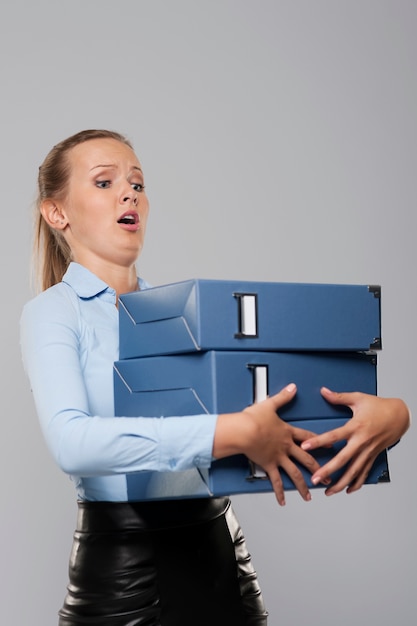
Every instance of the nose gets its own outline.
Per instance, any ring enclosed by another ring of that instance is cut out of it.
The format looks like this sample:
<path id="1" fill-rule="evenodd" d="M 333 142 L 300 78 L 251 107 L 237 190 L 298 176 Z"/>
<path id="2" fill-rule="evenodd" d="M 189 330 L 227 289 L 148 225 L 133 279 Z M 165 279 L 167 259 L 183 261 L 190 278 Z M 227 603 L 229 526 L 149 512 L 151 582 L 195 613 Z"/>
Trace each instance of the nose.
<path id="1" fill-rule="evenodd" d="M 129 202 L 129 201 L 135 206 L 136 206 L 138 202 L 138 198 L 136 194 L 136 193 L 133 192 L 132 194 L 124 196 L 123 199 L 123 203 Z"/>
<path id="2" fill-rule="evenodd" d="M 137 191 L 136 193 L 131 187 L 128 192 L 124 192 L 122 196 L 122 203 L 124 204 L 130 202 L 135 206 L 137 205 L 138 201 Z"/>

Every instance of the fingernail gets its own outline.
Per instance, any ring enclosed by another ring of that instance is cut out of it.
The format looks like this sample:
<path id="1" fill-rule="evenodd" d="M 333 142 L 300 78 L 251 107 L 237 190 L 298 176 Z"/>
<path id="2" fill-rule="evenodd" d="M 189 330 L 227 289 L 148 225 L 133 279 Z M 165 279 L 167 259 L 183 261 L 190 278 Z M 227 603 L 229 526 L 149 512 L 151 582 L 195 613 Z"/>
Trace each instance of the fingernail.
<path id="1" fill-rule="evenodd" d="M 291 384 L 287 385 L 285 389 L 289 392 L 295 391 L 294 390 L 296 387 L 297 386 L 293 383 L 289 383 Z"/>
<path id="2" fill-rule="evenodd" d="M 311 479 L 313 484 L 313 485 L 317 485 L 320 481 L 321 483 L 321 477 L 317 476 L 319 477 L 314 477 Z"/>
<path id="3" fill-rule="evenodd" d="M 311 447 L 311 443 L 307 442 L 302 442 L 301 444 L 301 448 L 304 450 L 309 450 Z"/>

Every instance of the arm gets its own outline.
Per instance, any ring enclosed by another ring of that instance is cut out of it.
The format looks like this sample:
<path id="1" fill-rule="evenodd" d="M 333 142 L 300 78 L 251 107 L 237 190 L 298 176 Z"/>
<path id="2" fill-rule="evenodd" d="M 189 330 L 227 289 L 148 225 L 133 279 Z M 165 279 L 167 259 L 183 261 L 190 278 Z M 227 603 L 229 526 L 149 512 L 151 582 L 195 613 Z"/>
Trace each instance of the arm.
<path id="1" fill-rule="evenodd" d="M 408 407 L 401 399 L 393 398 L 383 398 L 358 392 L 344 393 L 337 393 L 322 387 L 321 391 L 324 398 L 331 403 L 348 406 L 352 411 L 352 418 L 342 427 L 305 440 L 300 446 L 305 450 L 312 450 L 319 447 L 330 446 L 339 441 L 346 440 L 346 444 L 334 458 L 313 474 L 312 480 L 315 484 L 329 478 L 333 472 L 347 465 L 346 470 L 336 484 L 330 486 L 326 491 L 326 495 L 331 495 L 339 492 L 346 488 L 347 493 L 351 493 L 359 489 L 363 484 L 378 454 L 383 450 L 395 444 L 410 427 L 410 415 Z"/>
<path id="2" fill-rule="evenodd" d="M 29 377 L 41 426 L 49 448 L 58 465 L 67 473 L 87 477 L 143 471 L 178 471 L 199 467 L 209 467 L 213 458 L 242 453 L 264 468 L 270 477 L 279 503 L 284 501 L 278 466 L 286 470 L 304 498 L 309 499 L 308 489 L 300 472 L 290 457 L 295 458 L 312 472 L 320 468 L 311 455 L 301 450 L 298 443 L 314 433 L 290 427 L 277 417 L 276 410 L 296 394 L 295 386 L 261 403 L 229 415 L 196 415 L 161 418 L 143 417 L 114 417 L 113 394 L 113 363 L 118 353 L 118 322 L 116 309 L 110 304 L 80 310 L 78 299 L 68 287 L 62 285 L 52 291 L 46 292 L 25 307 L 21 321 L 21 340 L 24 363 Z"/>
<path id="3" fill-rule="evenodd" d="M 90 309 L 79 311 L 77 298 L 69 288 L 63 286 L 53 291 L 41 294 L 25 307 L 21 319 L 21 344 L 23 359 L 33 393 L 36 409 L 47 445 L 56 462 L 64 472 L 78 476 L 99 476 L 142 471 L 177 471 L 198 467 L 209 467 L 212 459 L 211 453 L 216 417 L 211 415 L 169 418 L 127 417 L 115 417 L 113 395 L 113 362 L 118 352 L 118 322 L 116 309 L 110 304 L 103 305 L 104 315 L 98 306 L 91 310 L 92 322 L 85 317 L 90 315 Z"/>

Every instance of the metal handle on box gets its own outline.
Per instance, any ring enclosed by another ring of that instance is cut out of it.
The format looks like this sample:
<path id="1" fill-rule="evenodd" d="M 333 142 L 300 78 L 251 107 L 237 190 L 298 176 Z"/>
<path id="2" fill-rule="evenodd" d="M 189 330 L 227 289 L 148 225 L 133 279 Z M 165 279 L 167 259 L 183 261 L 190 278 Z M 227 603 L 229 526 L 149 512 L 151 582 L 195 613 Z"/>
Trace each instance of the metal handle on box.
<path id="1" fill-rule="evenodd" d="M 253 393 L 253 401 L 254 403 L 262 401 L 268 397 L 268 365 L 262 364 L 248 364 L 248 368 L 252 371 Z M 259 480 L 264 480 L 268 479 L 268 476 L 262 468 L 250 460 L 249 461 L 249 467 L 250 473 L 246 480 L 250 481 Z"/>
<path id="2" fill-rule="evenodd" d="M 236 338 L 258 337 L 257 300 L 257 294 L 251 293 L 235 293 L 232 295 L 236 298 L 238 306 L 238 332 L 234 334 Z"/>

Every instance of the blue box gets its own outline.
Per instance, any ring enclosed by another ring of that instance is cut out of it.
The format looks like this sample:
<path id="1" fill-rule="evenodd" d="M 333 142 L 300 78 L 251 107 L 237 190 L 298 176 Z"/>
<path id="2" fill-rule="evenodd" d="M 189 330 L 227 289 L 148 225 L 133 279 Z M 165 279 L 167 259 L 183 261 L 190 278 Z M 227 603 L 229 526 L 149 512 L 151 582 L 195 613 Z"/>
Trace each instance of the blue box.
<path id="1" fill-rule="evenodd" d="M 237 455 L 215 461 L 209 469 L 198 469 L 181 472 L 142 472 L 129 474 L 127 478 L 128 500 L 158 500 L 167 499 L 230 496 L 240 494 L 272 493 L 272 488 L 269 479 L 255 471 L 244 455 Z M 375 484 L 381 482 L 389 482 L 389 477 L 386 452 L 382 452 L 377 458 L 366 480 L 366 484 Z M 311 429 L 315 432 L 319 433 L 342 426 L 348 418 L 308 420 L 293 422 L 298 427 Z M 331 449 L 321 449 L 312 453 L 321 465 L 326 464 L 341 447 L 343 443 L 338 443 Z M 294 490 L 294 485 L 284 471 L 280 470 L 285 491 Z M 310 489 L 322 488 L 321 485 L 312 485 L 309 474 L 303 467 L 299 466 L 306 482 Z M 342 470 L 334 475 L 335 480 L 342 474 Z"/>
<path id="2" fill-rule="evenodd" d="M 119 358 L 123 359 L 162 354 L 174 354 L 209 350 L 314 351 L 351 351 L 376 350 L 381 348 L 380 286 L 228 281 L 194 279 L 122 295 L 119 300 L 120 339 Z"/>
<path id="3" fill-rule="evenodd" d="M 122 416 L 172 416 L 234 412 L 277 392 L 291 381 L 297 384 L 298 391 L 294 400 L 279 411 L 281 418 L 296 426 L 318 432 L 322 432 L 344 424 L 351 415 L 349 408 L 328 404 L 320 394 L 321 386 L 344 391 L 361 391 L 375 395 L 377 390 L 377 353 L 312 353 L 236 351 L 207 351 L 199 353 L 120 360 L 114 363 L 115 414 Z M 189 497 L 228 495 L 272 491 L 270 481 L 241 454 L 214 462 L 209 470 L 200 470 L 204 487 L 197 492 L 190 493 Z M 380 454 L 367 479 L 368 484 L 390 481 L 386 452 Z M 334 449 L 315 450 L 314 454 L 321 464 L 327 462 L 343 444 L 338 444 Z M 285 489 L 295 489 L 287 476 L 283 476 Z M 308 472 L 300 467 L 308 485 L 313 489 Z M 159 490 L 155 489 L 150 497 L 157 498 Z M 132 480 L 145 480 L 140 477 Z"/>
<path id="4" fill-rule="evenodd" d="M 320 394 L 320 387 L 325 386 L 335 390 L 360 391 L 375 395 L 377 390 L 377 354 L 353 353 L 311 353 L 232 351 L 208 351 L 191 354 L 146 357 L 116 361 L 114 365 L 115 408 L 117 415 L 139 415 L 146 416 L 227 413 L 241 410 L 247 406 L 279 391 L 290 382 L 296 382 L 298 391 L 293 401 L 281 409 L 280 416 L 284 419 L 293 420 L 320 419 L 350 416 L 350 410 L 345 407 L 328 404 Z"/>

